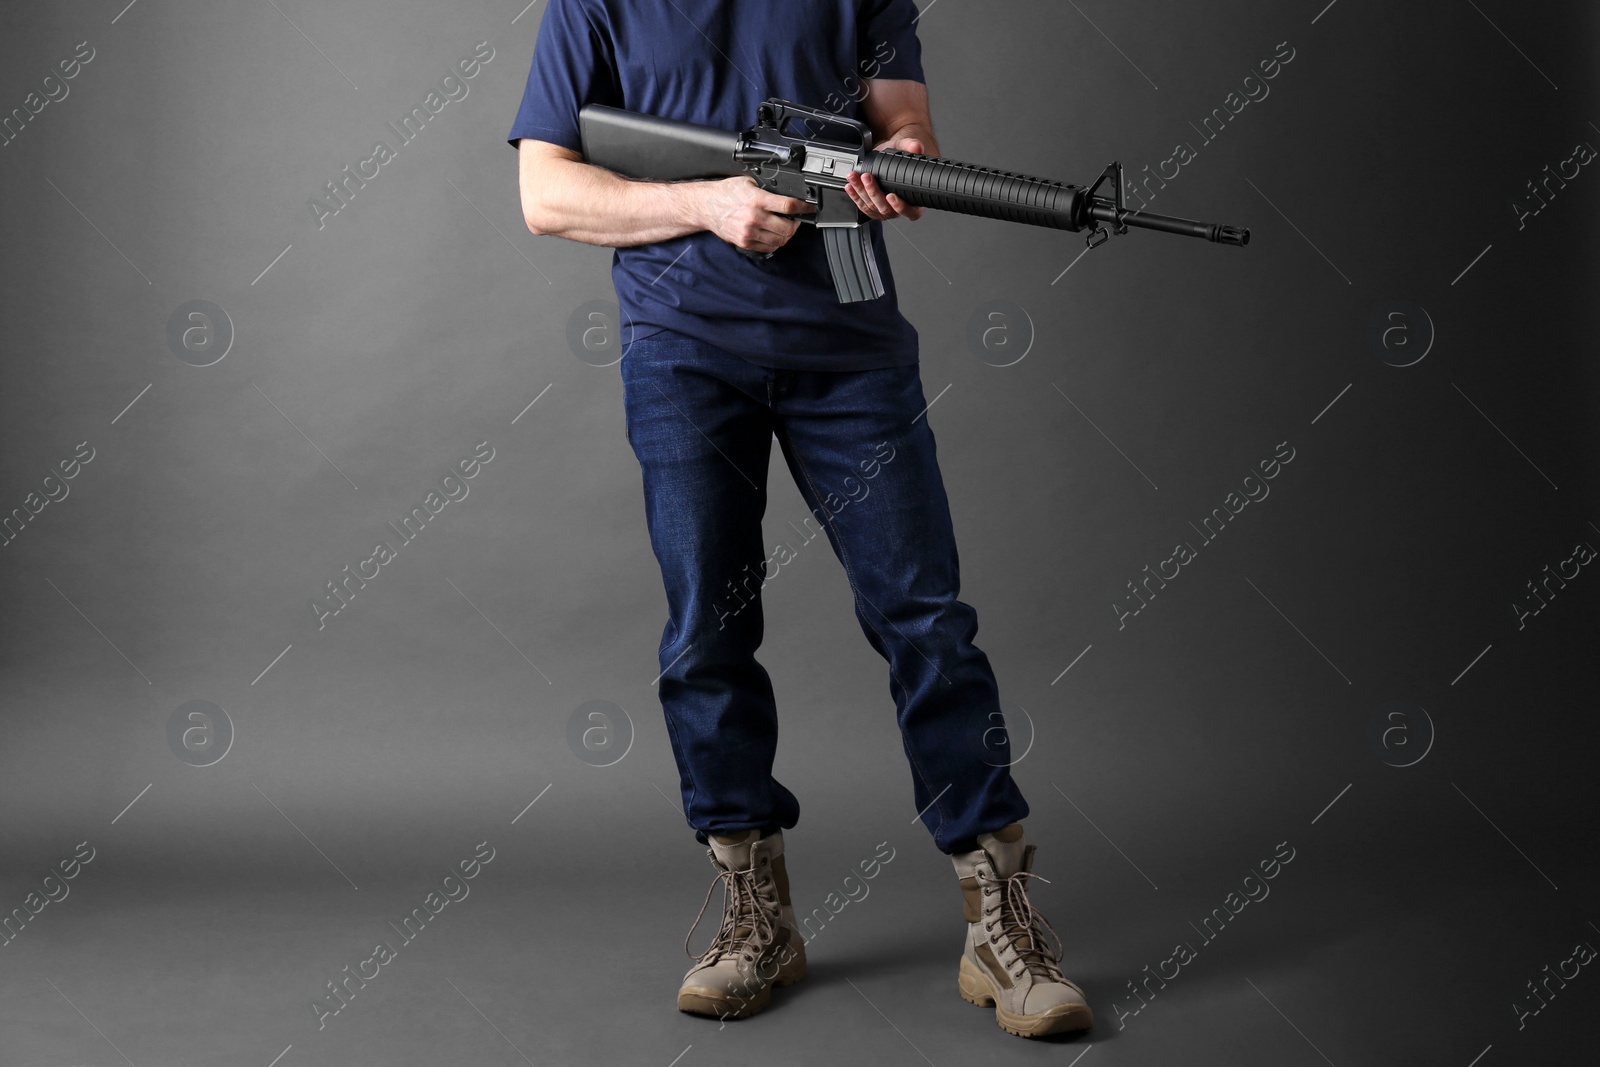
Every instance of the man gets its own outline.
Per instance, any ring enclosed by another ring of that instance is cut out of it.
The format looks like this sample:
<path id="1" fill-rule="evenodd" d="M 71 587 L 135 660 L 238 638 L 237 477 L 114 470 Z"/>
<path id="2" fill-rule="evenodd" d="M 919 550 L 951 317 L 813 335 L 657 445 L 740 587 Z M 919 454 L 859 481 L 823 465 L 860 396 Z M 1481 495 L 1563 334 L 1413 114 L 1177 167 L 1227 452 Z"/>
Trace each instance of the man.
<path id="1" fill-rule="evenodd" d="M 775 436 L 794 480 L 845 569 L 866 640 L 885 658 L 920 817 L 957 869 L 968 928 L 958 979 L 963 998 L 995 1009 L 1001 1027 L 1024 1037 L 1087 1028 L 1093 1018 L 1080 990 L 1059 969 L 1060 947 L 1026 897 L 1034 848 L 1021 839 L 1028 808 L 1006 766 L 1006 746 L 992 744 L 1000 717 L 997 686 L 985 654 L 973 645 L 977 615 L 959 599 L 958 557 L 919 374 L 916 332 L 899 312 L 881 223 L 922 214 L 865 176 L 851 175 L 848 194 L 867 218 L 885 295 L 852 305 L 837 302 L 820 233 L 794 218 L 812 205 L 763 191 L 748 177 L 677 183 L 634 182 L 582 161 L 577 111 L 591 102 L 729 130 L 749 126 L 761 100 L 782 97 L 865 121 L 881 147 L 936 154 L 911 0 L 828 0 L 780 4 L 738 0 L 549 0 L 521 106 L 507 141 L 518 148 L 522 204 L 529 231 L 614 248 L 613 279 L 626 329 L 622 368 L 628 437 L 641 465 L 648 528 L 670 608 L 659 652 L 659 693 L 680 777 L 685 814 L 725 888 L 722 926 L 678 990 L 681 1011 L 723 1018 L 742 1018 L 766 1006 L 772 989 L 805 976 L 805 952 L 790 902 L 782 832 L 798 823 L 798 800 L 771 775 L 778 728 L 771 681 L 754 656 L 764 629 L 759 594 L 769 563 L 761 532 L 771 443 Z"/>

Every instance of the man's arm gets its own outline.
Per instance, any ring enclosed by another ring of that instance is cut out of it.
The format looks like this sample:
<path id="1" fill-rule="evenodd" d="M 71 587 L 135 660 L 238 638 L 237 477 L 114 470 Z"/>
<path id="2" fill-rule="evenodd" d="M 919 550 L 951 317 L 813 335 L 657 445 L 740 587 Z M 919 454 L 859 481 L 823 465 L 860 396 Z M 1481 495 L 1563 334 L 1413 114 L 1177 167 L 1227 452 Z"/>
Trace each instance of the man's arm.
<path id="1" fill-rule="evenodd" d="M 864 82 L 867 92 L 861 103 L 862 117 L 878 140 L 874 149 L 893 148 L 919 154 L 939 154 L 932 126 L 926 86 L 923 82 L 906 79 L 870 79 Z M 915 220 L 921 217 L 925 209 L 908 205 L 897 195 L 882 193 L 874 176 L 852 172 L 847 181 L 847 192 L 860 209 L 869 217 L 880 221 L 900 217 Z"/>
<path id="2" fill-rule="evenodd" d="M 547 142 L 524 137 L 518 141 L 520 195 L 526 224 L 530 231 L 608 247 L 623 247 L 662 241 L 705 230 L 738 247 L 770 253 L 786 243 L 800 224 L 782 215 L 816 210 L 813 205 L 763 191 L 748 175 L 718 180 L 665 183 L 634 181 L 584 162 L 581 153 Z"/>

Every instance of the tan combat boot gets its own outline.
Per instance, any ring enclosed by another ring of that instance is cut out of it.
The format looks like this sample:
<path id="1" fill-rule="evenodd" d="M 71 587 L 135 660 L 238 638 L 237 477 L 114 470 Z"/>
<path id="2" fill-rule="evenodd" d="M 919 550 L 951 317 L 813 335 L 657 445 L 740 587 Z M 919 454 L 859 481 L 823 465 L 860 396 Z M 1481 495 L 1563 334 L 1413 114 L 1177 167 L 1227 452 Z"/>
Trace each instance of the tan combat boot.
<path id="1" fill-rule="evenodd" d="M 1029 903 L 1025 881 L 1030 876 L 1035 846 L 1024 843 L 1022 825 L 1015 822 L 997 831 L 978 835 L 979 850 L 951 855 L 959 877 L 968 932 L 960 965 L 959 986 L 962 997 L 977 1006 L 994 1006 L 998 1025 L 1015 1036 L 1032 1037 L 1091 1028 L 1094 1019 L 1080 987 L 1065 977 L 1058 965 L 1062 955 L 1061 945 L 1049 923 Z M 1043 944 L 1042 933 L 1047 931 L 1052 945 Z"/>
<path id="2" fill-rule="evenodd" d="M 678 994 L 678 1010 L 725 1019 L 746 1017 L 768 1006 L 771 987 L 791 985 L 807 975 L 804 947 L 790 901 L 781 830 L 761 839 L 758 829 L 732 835 L 710 835 L 708 855 L 717 874 L 685 943 L 685 951 L 718 881 L 724 887 L 724 911 L 721 926 L 713 941 L 684 978 Z"/>

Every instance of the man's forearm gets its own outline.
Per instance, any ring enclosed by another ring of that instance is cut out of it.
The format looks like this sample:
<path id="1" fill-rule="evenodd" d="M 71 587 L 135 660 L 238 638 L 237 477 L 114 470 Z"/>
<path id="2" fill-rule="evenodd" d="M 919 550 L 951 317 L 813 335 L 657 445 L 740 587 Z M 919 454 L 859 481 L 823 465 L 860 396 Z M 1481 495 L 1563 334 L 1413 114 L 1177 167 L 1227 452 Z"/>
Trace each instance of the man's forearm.
<path id="1" fill-rule="evenodd" d="M 939 154 L 937 142 L 931 125 L 920 123 L 906 123 L 888 133 L 874 148 L 883 148 L 905 139 L 914 139 L 922 143 L 924 154 L 934 156 Z"/>
<path id="2" fill-rule="evenodd" d="M 667 240 L 706 229 L 699 212 L 701 196 L 693 183 L 660 183 L 629 180 L 604 169 L 575 161 L 552 159 L 541 162 L 537 176 L 538 193 L 526 219 L 531 232 L 559 236 L 576 241 L 609 247 L 623 247 Z"/>

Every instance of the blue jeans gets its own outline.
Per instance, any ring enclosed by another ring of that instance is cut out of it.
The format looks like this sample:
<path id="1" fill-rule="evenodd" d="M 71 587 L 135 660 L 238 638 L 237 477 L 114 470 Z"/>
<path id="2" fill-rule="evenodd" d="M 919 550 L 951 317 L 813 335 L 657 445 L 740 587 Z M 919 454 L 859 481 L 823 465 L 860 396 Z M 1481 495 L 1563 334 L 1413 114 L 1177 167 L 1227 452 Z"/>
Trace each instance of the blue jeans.
<path id="1" fill-rule="evenodd" d="M 917 365 L 845 372 L 770 369 L 682 335 L 662 333 L 632 342 L 621 361 L 628 439 L 641 465 L 648 531 L 667 593 L 668 615 L 659 650 L 659 693 L 678 769 L 686 819 L 702 844 L 709 834 L 794 827 L 799 817 L 799 801 L 771 775 L 779 726 L 770 678 L 754 656 L 764 634 L 760 587 L 780 574 L 818 533 L 824 533 L 843 566 L 866 640 L 889 663 L 889 684 L 912 777 L 915 806 L 941 852 L 974 849 L 976 835 L 1024 818 L 1029 809 L 1009 772 L 1009 748 L 991 664 L 973 642 L 978 622 L 973 608 L 959 600 L 959 559 Z M 774 435 L 811 514 L 774 531 L 781 541 L 766 550 L 762 530 L 770 450 Z"/>

